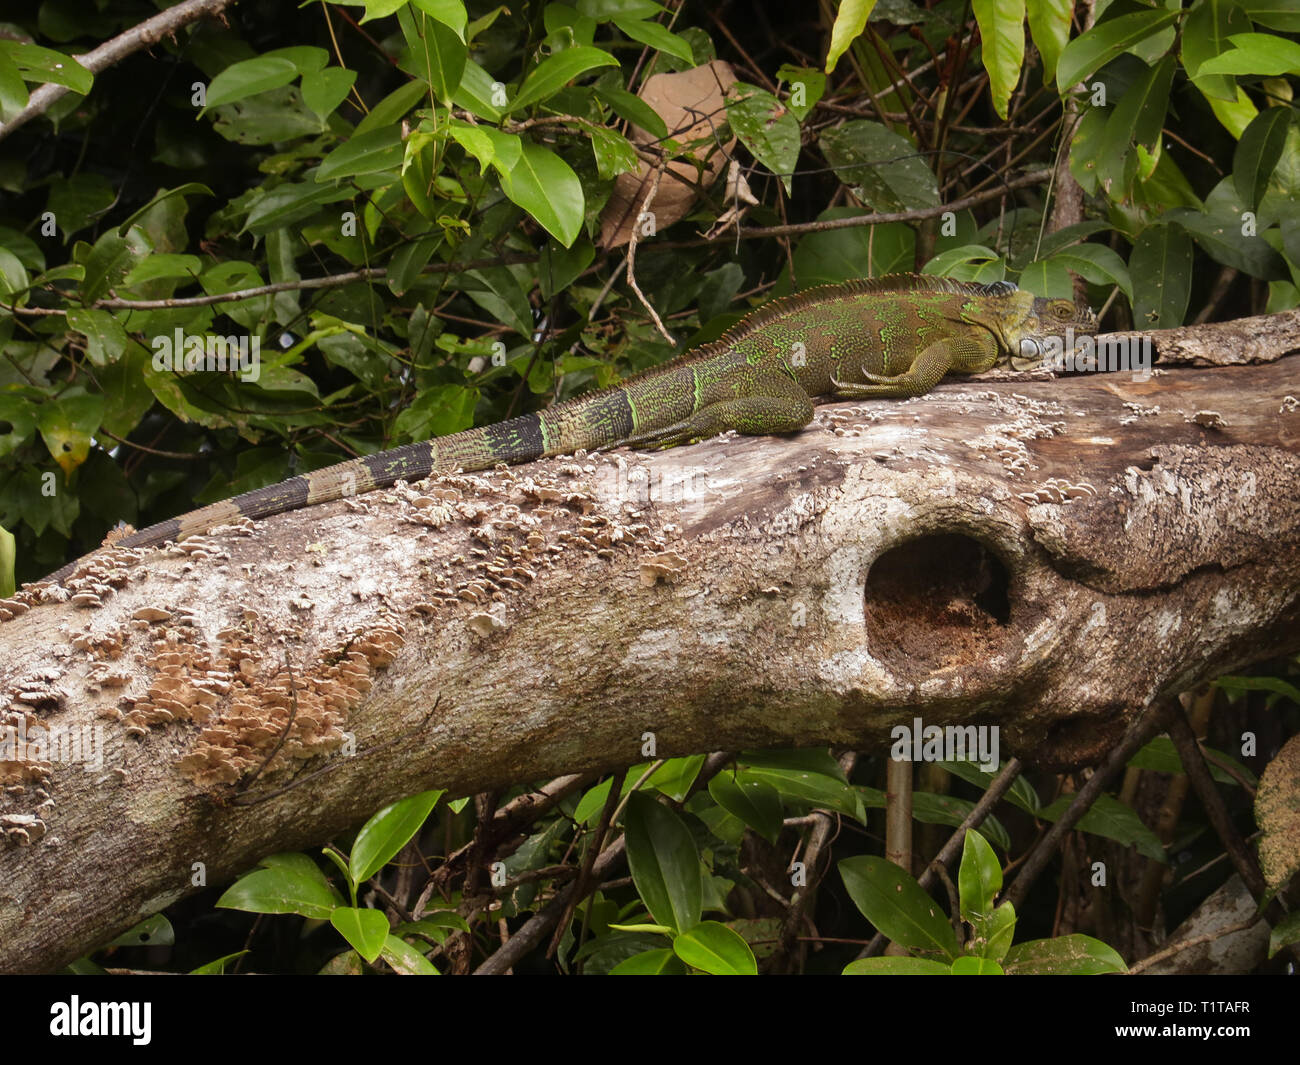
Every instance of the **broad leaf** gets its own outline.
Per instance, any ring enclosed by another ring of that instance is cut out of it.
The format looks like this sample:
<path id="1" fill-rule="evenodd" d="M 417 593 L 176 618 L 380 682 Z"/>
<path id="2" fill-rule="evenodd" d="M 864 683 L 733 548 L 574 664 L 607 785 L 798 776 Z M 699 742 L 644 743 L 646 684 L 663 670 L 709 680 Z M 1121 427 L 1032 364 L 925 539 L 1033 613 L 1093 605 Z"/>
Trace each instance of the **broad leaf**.
<path id="1" fill-rule="evenodd" d="M 959 947 L 947 916 L 910 875 L 889 861 L 875 856 L 859 856 L 840 861 L 839 869 L 850 896 L 859 909 L 878 930 L 894 942 L 914 950 L 938 952 L 950 961 L 959 955 Z"/>
<path id="2" fill-rule="evenodd" d="M 995 110 L 1004 121 L 1008 118 L 1009 100 L 1019 80 L 1024 58 L 1025 44 L 1024 30 L 1025 14 L 1025 0 L 973 0 L 972 9 L 980 29 L 982 59 L 990 80 L 990 88 Z"/>
<path id="3" fill-rule="evenodd" d="M 566 248 L 572 245 L 580 232 L 584 217 L 585 203 L 581 182 L 568 164 L 556 154 L 536 144 L 525 143 L 520 158 L 508 175 L 502 175 L 502 188 L 508 198 L 531 215 Z"/>
<path id="4" fill-rule="evenodd" d="M 590 70 L 605 66 L 618 66 L 617 60 L 607 52 L 593 47 L 580 46 L 566 49 L 543 60 L 525 79 L 518 93 L 504 110 L 512 112 L 548 99 L 575 78 Z"/>
<path id="5" fill-rule="evenodd" d="M 371 878 L 400 851 L 424 823 L 444 790 L 431 790 L 404 799 L 385 807 L 369 819 L 359 832 L 352 846 L 349 861 L 349 870 L 355 884 L 360 884 Z"/>
<path id="6" fill-rule="evenodd" d="M 330 913 L 330 923 L 366 961 L 372 962 L 376 960 L 384 948 L 389 937 L 389 922 L 384 913 L 374 909 L 339 906 Z"/>
<path id="7" fill-rule="evenodd" d="M 724 924 L 714 921 L 703 921 L 673 939 L 673 950 L 680 959 L 692 967 L 713 975 L 757 975 L 757 963 L 751 950 L 744 938 Z"/>
<path id="8" fill-rule="evenodd" d="M 675 813 L 643 792 L 634 792 L 628 798 L 625 816 L 625 833 L 629 866 L 637 891 L 656 922 L 680 932 L 697 924 L 702 910 L 702 887 L 700 857 L 691 833 Z"/>

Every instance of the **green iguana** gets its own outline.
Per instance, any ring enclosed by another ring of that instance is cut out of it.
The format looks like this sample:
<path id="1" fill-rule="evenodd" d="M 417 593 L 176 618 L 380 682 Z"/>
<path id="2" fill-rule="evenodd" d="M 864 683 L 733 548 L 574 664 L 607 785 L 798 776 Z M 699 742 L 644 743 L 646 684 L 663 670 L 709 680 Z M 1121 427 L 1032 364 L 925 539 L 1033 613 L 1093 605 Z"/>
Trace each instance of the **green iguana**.
<path id="1" fill-rule="evenodd" d="M 123 537 L 113 546 L 144 547 L 193 536 L 242 517 L 256 519 L 456 469 L 474 471 L 574 452 L 619 446 L 661 448 L 706 438 L 730 429 L 754 435 L 795 432 L 812 421 L 815 397 L 863 398 L 920 396 L 951 372 L 977 373 L 1001 365 L 1036 363 L 1051 344 L 1071 346 L 1071 338 L 1093 334 L 1096 324 L 1092 312 L 1064 299 L 1038 298 L 1008 282 L 978 284 L 920 275 L 893 275 L 814 288 L 775 300 L 747 315 L 718 339 L 615 386 L 509 420 L 339 463 L 218 502 Z M 92 556 L 87 556 L 51 574 L 45 581 L 62 581 Z"/>

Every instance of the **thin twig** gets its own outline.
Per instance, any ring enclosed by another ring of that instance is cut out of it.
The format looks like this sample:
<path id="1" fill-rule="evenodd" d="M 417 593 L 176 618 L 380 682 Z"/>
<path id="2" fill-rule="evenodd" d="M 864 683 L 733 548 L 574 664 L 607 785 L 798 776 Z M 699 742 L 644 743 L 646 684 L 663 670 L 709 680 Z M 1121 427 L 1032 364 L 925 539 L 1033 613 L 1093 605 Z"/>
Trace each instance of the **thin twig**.
<path id="1" fill-rule="evenodd" d="M 626 277 L 627 282 L 649 314 L 660 333 L 673 347 L 677 347 L 677 342 L 666 329 L 657 312 L 644 295 L 636 280 L 634 269 L 636 249 L 638 245 L 640 228 L 649 206 L 657 194 L 667 161 L 664 157 L 657 166 L 653 183 L 643 198 L 639 211 L 635 217 L 630 237 L 627 262 Z"/>

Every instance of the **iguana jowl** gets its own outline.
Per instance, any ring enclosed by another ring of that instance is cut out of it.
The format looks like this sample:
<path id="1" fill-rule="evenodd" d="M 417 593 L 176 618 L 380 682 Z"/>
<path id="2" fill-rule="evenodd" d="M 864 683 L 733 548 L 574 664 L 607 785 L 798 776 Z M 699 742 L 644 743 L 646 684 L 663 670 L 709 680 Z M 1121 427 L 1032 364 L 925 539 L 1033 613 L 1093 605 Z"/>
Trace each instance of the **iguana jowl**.
<path id="1" fill-rule="evenodd" d="M 215 503 L 126 536 L 114 546 L 144 547 L 192 536 L 242 517 L 256 519 L 455 469 L 471 471 L 610 446 L 664 447 L 705 438 L 733 428 L 744 434 L 792 433 L 812 421 L 814 397 L 866 398 L 919 396 L 950 372 L 976 373 L 1022 360 L 1035 362 L 1048 342 L 1094 334 L 1096 322 L 1092 312 L 1064 299 L 1037 298 L 1009 283 L 978 284 L 920 275 L 894 275 L 819 287 L 773 301 L 746 316 L 719 339 L 607 389 L 499 423 L 350 460 Z M 45 580 L 63 580 L 87 559 L 60 568 Z"/>

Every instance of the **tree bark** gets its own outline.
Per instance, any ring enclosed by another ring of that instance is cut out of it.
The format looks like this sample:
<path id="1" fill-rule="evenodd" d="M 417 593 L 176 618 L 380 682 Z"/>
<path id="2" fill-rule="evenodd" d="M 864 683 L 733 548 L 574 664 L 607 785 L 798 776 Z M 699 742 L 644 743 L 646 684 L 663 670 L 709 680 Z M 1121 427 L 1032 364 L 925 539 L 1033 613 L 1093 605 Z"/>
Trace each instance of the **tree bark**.
<path id="1" fill-rule="evenodd" d="M 1097 761 L 1138 711 L 1208 678 L 1300 647 L 1300 371 L 1294 315 L 1217 328 L 1208 349 L 1186 330 L 1154 335 L 1164 361 L 1239 357 L 1234 335 L 1268 363 L 1204 369 L 1172 368 L 1141 382 L 1124 373 L 1029 381 L 957 380 L 916 401 L 824 405 L 808 430 L 788 438 L 720 438 L 656 454 L 620 451 L 437 480 L 307 509 L 152 552 L 107 548 L 67 592 L 37 584 L 0 603 L 0 724 L 61 745 L 0 751 L 0 971 L 52 970 L 203 884 L 225 882 L 266 854 L 328 840 L 390 800 L 433 786 L 461 796 L 550 776 L 635 764 L 652 733 L 656 756 L 823 742 L 883 750 L 895 725 L 997 725 L 1001 752 L 1059 767 Z"/>

